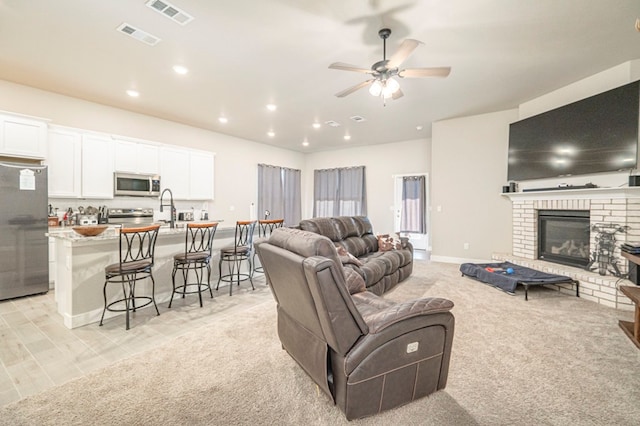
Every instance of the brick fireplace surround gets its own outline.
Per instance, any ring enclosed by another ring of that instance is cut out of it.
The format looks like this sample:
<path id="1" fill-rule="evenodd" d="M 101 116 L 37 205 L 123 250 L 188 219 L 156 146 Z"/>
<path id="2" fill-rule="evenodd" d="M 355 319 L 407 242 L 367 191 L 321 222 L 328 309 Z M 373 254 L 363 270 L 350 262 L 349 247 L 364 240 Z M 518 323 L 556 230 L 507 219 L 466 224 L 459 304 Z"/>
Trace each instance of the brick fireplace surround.
<path id="1" fill-rule="evenodd" d="M 626 310 L 633 310 L 634 306 L 629 299 L 618 290 L 618 285 L 633 285 L 627 280 L 622 280 L 609 274 L 602 276 L 596 270 L 592 272 L 579 268 L 538 260 L 537 230 L 539 210 L 588 210 L 590 214 L 590 225 L 601 223 L 609 223 L 629 227 L 627 233 L 616 233 L 617 247 L 614 254 L 621 272 L 625 274 L 628 270 L 627 260 L 621 256 L 619 245 L 624 242 L 640 243 L 640 187 L 625 188 L 597 188 L 565 190 L 521 192 L 502 194 L 511 200 L 513 220 L 512 241 L 512 254 L 493 253 L 493 260 L 507 261 L 541 271 L 569 276 L 580 281 L 580 297 L 603 305 Z M 551 286 L 564 293 L 575 295 L 575 291 L 567 286 Z M 595 231 L 590 233 L 590 253 L 596 250 Z"/>

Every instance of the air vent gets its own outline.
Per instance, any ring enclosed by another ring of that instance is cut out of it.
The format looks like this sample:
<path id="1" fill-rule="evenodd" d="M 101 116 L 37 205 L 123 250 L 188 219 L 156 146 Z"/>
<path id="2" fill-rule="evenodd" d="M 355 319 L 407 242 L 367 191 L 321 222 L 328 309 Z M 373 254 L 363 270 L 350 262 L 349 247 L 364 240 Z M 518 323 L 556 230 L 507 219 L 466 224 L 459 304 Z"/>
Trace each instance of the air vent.
<path id="1" fill-rule="evenodd" d="M 165 1 L 159 0 L 150 0 L 145 4 L 152 9 L 160 13 L 164 16 L 180 24 L 181 25 L 185 25 L 194 19 L 193 17 L 182 10 L 171 4 Z"/>
<path id="2" fill-rule="evenodd" d="M 149 45 L 153 46 L 157 44 L 161 39 L 150 34 L 146 32 L 132 26 L 126 23 L 122 23 L 116 30 L 135 39 Z"/>
<path id="3" fill-rule="evenodd" d="M 350 119 L 356 122 L 363 122 L 367 120 L 364 117 L 355 115 L 357 116 L 354 116 L 350 117 Z"/>
<path id="4" fill-rule="evenodd" d="M 324 123 L 332 127 L 339 127 L 340 125 L 339 123 L 332 120 L 328 120 L 330 121 L 327 121 Z"/>

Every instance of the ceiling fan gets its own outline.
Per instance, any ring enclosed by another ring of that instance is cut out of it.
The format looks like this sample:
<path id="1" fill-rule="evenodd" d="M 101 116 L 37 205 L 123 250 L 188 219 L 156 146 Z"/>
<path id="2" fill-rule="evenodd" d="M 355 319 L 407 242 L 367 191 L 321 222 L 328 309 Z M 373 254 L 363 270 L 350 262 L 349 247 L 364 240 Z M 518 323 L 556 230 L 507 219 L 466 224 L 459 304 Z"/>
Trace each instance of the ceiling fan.
<path id="1" fill-rule="evenodd" d="M 371 74 L 372 78 L 335 94 L 336 97 L 344 97 L 362 88 L 370 86 L 369 90 L 372 95 L 383 97 L 383 99 L 391 98 L 395 100 L 403 96 L 403 93 L 398 82 L 392 77 L 409 78 L 434 77 L 445 77 L 449 75 L 451 68 L 447 67 L 415 68 L 411 69 L 401 69 L 400 66 L 413 52 L 422 42 L 412 39 L 405 39 L 402 43 L 399 49 L 390 59 L 386 59 L 386 39 L 391 35 L 391 30 L 387 28 L 382 28 L 378 33 L 379 37 L 383 40 L 383 60 L 373 64 L 370 69 L 362 68 L 352 65 L 340 62 L 332 63 L 328 68 Z"/>

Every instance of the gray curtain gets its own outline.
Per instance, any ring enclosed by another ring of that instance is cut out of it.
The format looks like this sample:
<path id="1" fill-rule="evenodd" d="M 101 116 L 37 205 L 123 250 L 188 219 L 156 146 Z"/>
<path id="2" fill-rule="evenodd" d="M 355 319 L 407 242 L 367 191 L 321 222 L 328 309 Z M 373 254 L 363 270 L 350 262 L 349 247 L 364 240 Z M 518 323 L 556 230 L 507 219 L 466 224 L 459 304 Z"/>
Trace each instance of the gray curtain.
<path id="1" fill-rule="evenodd" d="M 402 207 L 400 227 L 400 231 L 404 232 L 425 234 L 427 230 L 426 223 L 426 181 L 425 176 L 409 176 L 403 177 L 402 186 Z"/>
<path id="2" fill-rule="evenodd" d="M 301 218 L 301 172 L 298 170 L 263 164 L 258 164 L 258 194 L 257 219 L 265 219 L 265 212 L 269 211 L 268 219 L 284 219 L 284 226 L 294 226 L 298 224 Z"/>
<path id="3" fill-rule="evenodd" d="M 314 171 L 314 217 L 330 217 L 346 215 L 367 215 L 366 196 L 365 166 L 359 166 L 357 167 L 341 168 L 317 170 Z"/>
<path id="4" fill-rule="evenodd" d="M 301 219 L 301 170 L 284 168 L 282 172 L 284 192 L 284 216 L 284 226 L 297 226 Z"/>

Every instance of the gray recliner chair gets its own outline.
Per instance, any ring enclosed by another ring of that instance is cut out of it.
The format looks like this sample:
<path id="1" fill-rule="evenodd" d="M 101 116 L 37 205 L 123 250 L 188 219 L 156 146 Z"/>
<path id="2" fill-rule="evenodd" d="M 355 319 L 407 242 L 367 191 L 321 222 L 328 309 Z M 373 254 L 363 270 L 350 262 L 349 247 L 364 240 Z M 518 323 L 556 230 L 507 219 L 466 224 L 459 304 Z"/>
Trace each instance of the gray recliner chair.
<path id="1" fill-rule="evenodd" d="M 277 329 L 282 346 L 327 395 L 341 408 L 349 420 L 364 417 L 405 404 L 444 388 L 446 384 L 454 330 L 454 318 L 450 311 L 453 306 L 451 301 L 439 298 L 427 298 L 398 303 L 387 300 L 366 290 L 362 278 L 353 270 L 343 267 L 334 245 L 327 237 L 298 229 L 282 228 L 273 232 L 268 240 L 257 241 L 255 245 L 277 305 Z"/>

